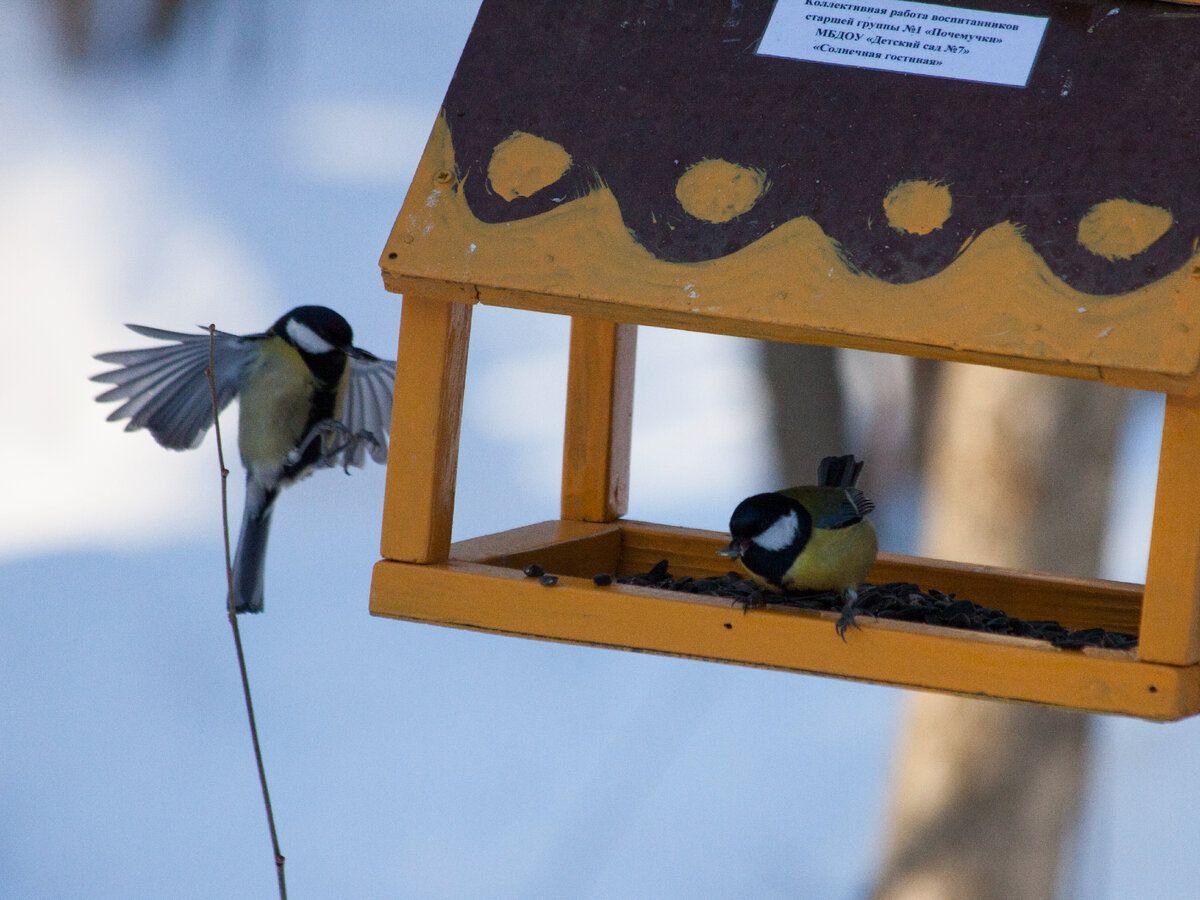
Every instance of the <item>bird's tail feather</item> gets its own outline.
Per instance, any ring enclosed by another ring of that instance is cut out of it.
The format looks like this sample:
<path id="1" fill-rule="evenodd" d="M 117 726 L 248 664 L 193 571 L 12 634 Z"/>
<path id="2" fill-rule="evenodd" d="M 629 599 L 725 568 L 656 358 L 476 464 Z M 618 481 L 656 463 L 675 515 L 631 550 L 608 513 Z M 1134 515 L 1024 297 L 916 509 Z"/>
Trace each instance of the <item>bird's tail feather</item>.
<path id="1" fill-rule="evenodd" d="M 856 483 L 863 466 L 863 461 L 857 459 L 852 455 L 824 457 L 819 464 L 817 484 L 821 486 L 852 488 Z"/>
<path id="2" fill-rule="evenodd" d="M 277 489 L 268 489 L 248 479 L 242 524 L 233 567 L 233 587 L 235 612 L 260 613 L 264 608 L 263 586 L 267 542 L 272 511 Z"/>

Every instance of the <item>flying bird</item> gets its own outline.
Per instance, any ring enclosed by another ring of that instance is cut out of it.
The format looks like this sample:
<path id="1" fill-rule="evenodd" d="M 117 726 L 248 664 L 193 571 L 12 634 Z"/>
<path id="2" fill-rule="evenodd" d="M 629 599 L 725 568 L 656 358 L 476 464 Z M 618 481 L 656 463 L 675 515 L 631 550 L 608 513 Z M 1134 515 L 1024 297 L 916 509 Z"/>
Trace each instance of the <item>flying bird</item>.
<path id="1" fill-rule="evenodd" d="M 755 581 L 774 587 L 793 590 L 834 590 L 842 596 L 843 608 L 835 630 L 844 639 L 846 629 L 854 624 L 857 588 L 863 582 L 878 552 L 876 532 L 866 516 L 875 506 L 855 485 L 863 463 L 851 455 L 825 458 L 820 462 L 817 485 L 754 495 L 738 504 L 730 519 L 731 543 L 718 553 L 739 560 Z"/>
<path id="2" fill-rule="evenodd" d="M 334 310 L 321 306 L 300 306 L 286 313 L 263 333 L 239 335 L 216 331 L 212 365 L 219 410 L 239 398 L 239 453 L 246 472 L 245 506 L 233 569 L 233 598 L 237 613 L 263 611 L 263 578 L 268 532 L 275 501 L 281 490 L 324 466 L 362 466 L 368 453 L 375 462 L 385 463 L 396 364 L 354 346 L 351 325 Z M 109 421 L 127 419 L 126 432 L 146 428 L 160 445 L 177 451 L 198 447 L 213 420 L 212 395 L 206 372 L 210 364 L 210 333 L 182 333 L 138 325 L 127 325 L 134 333 L 169 344 L 97 354 L 95 359 L 118 367 L 91 377 L 95 381 L 115 385 L 97 397 L 100 402 L 125 401 L 108 416 Z"/>

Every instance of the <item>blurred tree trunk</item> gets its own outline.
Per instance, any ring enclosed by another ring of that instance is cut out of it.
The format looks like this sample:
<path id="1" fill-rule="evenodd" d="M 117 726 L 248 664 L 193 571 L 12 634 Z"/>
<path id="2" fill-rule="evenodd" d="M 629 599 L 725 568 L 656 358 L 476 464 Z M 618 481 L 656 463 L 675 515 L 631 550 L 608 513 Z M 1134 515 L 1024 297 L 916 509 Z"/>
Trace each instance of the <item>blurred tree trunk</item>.
<path id="1" fill-rule="evenodd" d="M 873 896 L 878 900 L 1053 898 L 1077 820 L 1088 769 L 1090 722 L 1086 716 L 1034 706 L 915 693 L 909 697 L 902 744 L 893 781 L 887 854 Z M 1097 385 L 980 367 L 947 365 L 928 433 L 928 474 L 922 552 L 930 556 L 1088 576 L 1099 570 L 1113 457 L 1127 394 Z"/>
<path id="2" fill-rule="evenodd" d="M 842 401 L 835 360 L 836 349 L 828 347 L 774 343 L 761 343 L 762 363 L 772 401 L 772 420 L 779 464 L 780 486 L 811 484 L 815 478 L 819 461 L 824 456 L 846 452 Z"/>
<path id="3" fill-rule="evenodd" d="M 819 462 L 824 456 L 851 453 L 866 461 L 860 484 L 882 513 L 874 520 L 884 546 L 896 547 L 905 536 L 893 533 L 894 518 L 888 516 L 912 482 L 919 460 L 921 442 L 912 439 L 913 425 L 912 385 L 922 379 L 922 370 L 913 368 L 911 360 L 874 353 L 844 351 L 829 347 L 775 343 L 761 343 L 762 363 L 772 407 L 772 421 L 779 468 L 776 487 L 814 483 Z"/>
<path id="4" fill-rule="evenodd" d="M 117 6 L 98 5 L 92 0 L 51 0 L 50 7 L 54 14 L 62 52 L 68 59 L 78 62 L 95 52 L 95 36 L 100 24 L 96 17 L 103 15 L 109 20 L 104 23 L 106 30 L 133 36 L 135 44 L 145 48 L 161 47 L 173 40 L 178 33 L 181 20 L 186 7 L 198 6 L 204 0 L 149 0 L 145 7 L 136 11 Z"/>
<path id="5" fill-rule="evenodd" d="M 842 414 L 845 394 L 836 375 L 839 360 L 848 381 L 875 386 L 884 380 L 871 354 L 843 354 L 824 348 L 767 344 L 764 355 L 784 484 L 809 482 L 821 455 L 850 451 L 869 459 L 863 478 L 877 475 L 867 490 L 884 510 L 892 484 L 916 468 L 927 472 L 922 553 L 932 556 L 1078 575 L 1096 575 L 1099 569 L 1113 458 L 1127 394 L 1098 385 L 973 366 L 912 363 L 907 432 L 877 425 L 896 421 L 886 408 L 897 399 L 859 391 L 873 405 L 858 441 L 848 437 Z M 875 900 L 1021 900 L 1053 897 L 1078 817 L 1088 767 L 1090 720 L 1085 716 L 1035 706 L 914 693 L 909 698 L 890 802 L 888 851 L 874 890 Z M 897 539 L 881 533 L 884 547 Z"/>
<path id="6" fill-rule="evenodd" d="M 53 9 L 55 15 L 61 50 L 66 57 L 73 60 L 82 59 L 87 53 L 90 46 L 92 8 L 91 0 L 54 0 Z"/>

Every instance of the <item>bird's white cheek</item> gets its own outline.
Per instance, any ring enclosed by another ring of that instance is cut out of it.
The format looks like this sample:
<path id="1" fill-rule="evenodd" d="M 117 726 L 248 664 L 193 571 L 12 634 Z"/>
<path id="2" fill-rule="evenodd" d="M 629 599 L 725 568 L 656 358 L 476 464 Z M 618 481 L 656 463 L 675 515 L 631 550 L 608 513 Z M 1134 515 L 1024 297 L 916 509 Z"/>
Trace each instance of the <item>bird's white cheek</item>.
<path id="1" fill-rule="evenodd" d="M 332 345 L 307 326 L 300 322 L 290 318 L 286 324 L 287 334 L 295 344 L 307 353 L 317 355 L 327 353 L 335 349 Z"/>
<path id="2" fill-rule="evenodd" d="M 795 539 L 798 531 L 798 518 L 796 512 L 792 511 L 779 519 L 768 528 L 752 539 L 762 549 L 769 551 L 781 550 L 791 545 Z"/>

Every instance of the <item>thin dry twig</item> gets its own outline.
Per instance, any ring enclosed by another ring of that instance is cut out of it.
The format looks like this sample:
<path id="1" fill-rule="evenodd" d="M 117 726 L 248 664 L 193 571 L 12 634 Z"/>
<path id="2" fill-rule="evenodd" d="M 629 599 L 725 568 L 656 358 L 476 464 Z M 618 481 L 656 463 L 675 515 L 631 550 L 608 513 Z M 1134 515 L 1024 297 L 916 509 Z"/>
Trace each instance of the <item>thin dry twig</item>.
<path id="1" fill-rule="evenodd" d="M 227 612 L 234 640 L 253 747 L 274 856 L 280 899 L 286 900 L 287 894 L 284 868 L 285 858 L 280 849 L 256 723 L 243 647 L 234 602 L 233 578 L 228 515 L 227 482 L 229 471 L 225 465 L 219 420 L 218 394 L 215 379 L 215 324 L 209 324 L 209 365 L 205 371 L 210 390 L 220 473 L 221 499 L 227 593 Z"/>

